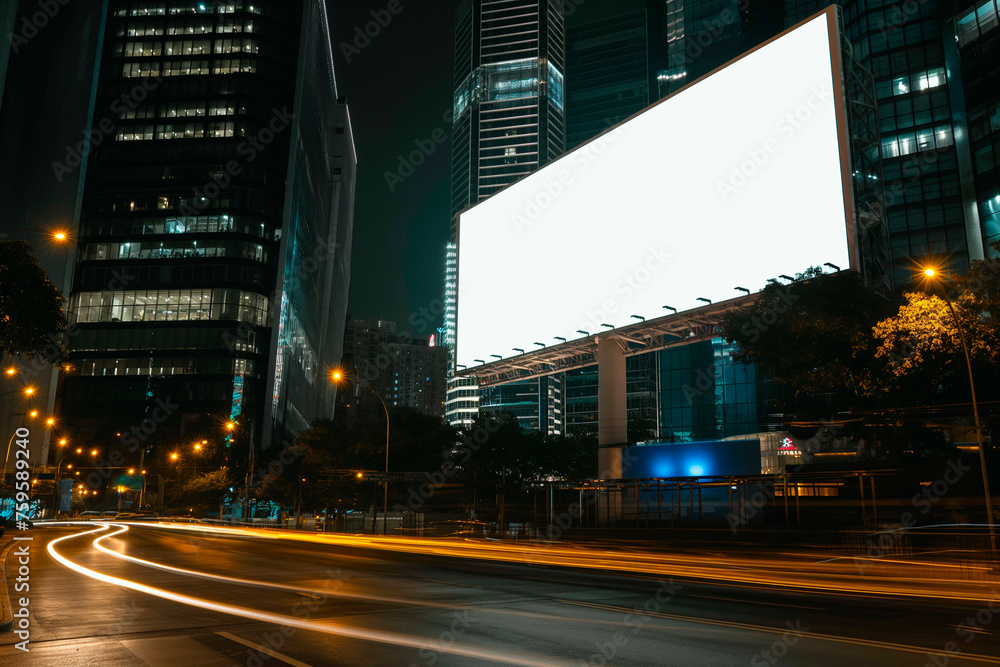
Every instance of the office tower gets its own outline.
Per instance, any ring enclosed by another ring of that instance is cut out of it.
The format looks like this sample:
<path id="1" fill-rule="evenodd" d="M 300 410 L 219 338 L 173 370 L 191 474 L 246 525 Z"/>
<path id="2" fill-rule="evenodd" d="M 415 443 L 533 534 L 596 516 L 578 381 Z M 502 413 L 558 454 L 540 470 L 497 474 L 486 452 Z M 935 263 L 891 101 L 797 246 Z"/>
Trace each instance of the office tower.
<path id="1" fill-rule="evenodd" d="M 565 38 L 561 3 L 530 0 L 468 0 L 461 5 L 456 16 L 452 177 L 452 241 L 456 240 L 458 214 L 564 153 L 566 139 L 564 77 Z M 451 424 L 468 425 L 478 411 L 479 394 L 473 378 L 463 378 L 450 381 L 446 411 Z M 446 260 L 445 312 L 454 314 L 458 289 L 448 290 L 451 253 Z M 524 391 L 540 397 L 549 390 L 536 380 L 511 390 L 518 394 Z M 454 324 L 445 319 L 444 341 L 454 341 Z M 519 408 L 525 427 L 540 420 L 537 414 L 530 416 Z M 489 403 L 498 412 L 512 406 L 501 400 Z"/>
<path id="2" fill-rule="evenodd" d="M 998 252 L 989 245 L 1000 240 L 1000 39 L 998 3 L 980 0 L 974 3 L 966 2 L 958 3 L 958 12 L 945 23 L 949 28 L 954 24 L 963 98 L 960 103 L 966 116 L 973 170 L 974 202 L 969 198 L 970 189 L 963 183 L 963 198 L 968 216 L 974 207 L 980 218 L 985 253 L 994 258 Z M 946 42 L 946 62 L 954 61 L 956 53 L 950 50 L 952 43 Z M 922 85 L 922 80 L 917 78 L 917 86 Z"/>
<path id="3" fill-rule="evenodd" d="M 105 136 L 88 163 L 77 237 L 79 246 L 69 305 L 74 328 L 69 340 L 71 369 L 62 380 L 60 414 L 81 438 L 157 453 L 152 446 L 178 443 L 195 435 L 219 437 L 221 426 L 231 419 L 238 427 L 225 441 L 233 457 L 247 457 L 250 443 L 265 450 L 303 430 L 315 417 L 332 417 L 335 393 L 325 374 L 341 357 L 348 285 L 356 160 L 349 110 L 336 88 L 326 9 L 324 1 L 224 0 L 203 2 L 111 0 L 106 21 L 92 125 Z"/>
<path id="4" fill-rule="evenodd" d="M 645 108 L 657 98 L 650 96 L 647 11 L 641 10 L 580 25 L 567 24 L 566 70 L 567 148 L 573 148 Z"/>
<path id="5" fill-rule="evenodd" d="M 374 422 L 383 417 L 379 397 L 384 400 L 387 408 L 408 407 L 425 414 L 444 418 L 449 350 L 430 339 L 414 339 L 397 334 L 395 323 L 381 320 L 351 320 L 347 325 L 344 341 L 343 367 L 356 382 L 338 392 L 338 409 L 350 426 L 358 422 Z M 360 383 L 366 384 L 380 395 L 375 396 Z"/>

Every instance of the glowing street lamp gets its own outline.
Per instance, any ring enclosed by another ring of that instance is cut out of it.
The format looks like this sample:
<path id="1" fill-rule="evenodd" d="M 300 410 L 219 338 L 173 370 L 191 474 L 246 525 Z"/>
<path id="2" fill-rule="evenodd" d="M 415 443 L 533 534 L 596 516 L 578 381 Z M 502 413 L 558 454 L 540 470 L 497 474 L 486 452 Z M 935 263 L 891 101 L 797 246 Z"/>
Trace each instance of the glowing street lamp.
<path id="1" fill-rule="evenodd" d="M 939 271 L 931 267 L 927 267 L 923 272 L 929 282 L 939 286 L 953 320 L 958 330 L 966 362 L 974 417 L 974 424 L 979 452 L 983 479 L 986 508 L 992 554 L 996 552 L 996 540 L 991 497 L 985 455 L 985 451 L 971 364 L 964 328 L 956 314 L 943 282 L 938 280 Z"/>
<path id="2" fill-rule="evenodd" d="M 331 373 L 330 377 L 335 384 L 339 384 L 344 381 L 348 381 L 365 387 L 373 393 L 379 400 L 382 405 L 385 414 L 386 422 L 385 468 L 386 478 L 383 484 L 384 488 L 383 509 L 383 535 L 387 534 L 387 509 L 388 487 L 389 457 L 389 441 L 390 427 L 388 410 L 384 400 L 374 388 L 362 381 L 348 377 L 341 369 L 334 369 Z M 373 528 L 375 525 L 376 517 L 373 517 Z"/>

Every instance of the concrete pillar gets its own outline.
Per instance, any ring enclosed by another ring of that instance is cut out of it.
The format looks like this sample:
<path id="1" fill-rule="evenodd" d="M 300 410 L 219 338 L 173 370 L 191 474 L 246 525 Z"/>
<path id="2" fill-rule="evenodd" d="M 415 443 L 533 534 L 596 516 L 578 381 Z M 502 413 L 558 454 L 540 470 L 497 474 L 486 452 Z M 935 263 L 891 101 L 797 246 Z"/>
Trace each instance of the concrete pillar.
<path id="1" fill-rule="evenodd" d="M 598 423 L 599 433 L 598 466 L 597 479 L 620 479 L 622 475 L 622 454 L 620 449 L 608 448 L 609 445 L 624 445 L 627 441 L 626 357 L 619 343 L 611 337 L 600 337 L 598 344 Z"/>

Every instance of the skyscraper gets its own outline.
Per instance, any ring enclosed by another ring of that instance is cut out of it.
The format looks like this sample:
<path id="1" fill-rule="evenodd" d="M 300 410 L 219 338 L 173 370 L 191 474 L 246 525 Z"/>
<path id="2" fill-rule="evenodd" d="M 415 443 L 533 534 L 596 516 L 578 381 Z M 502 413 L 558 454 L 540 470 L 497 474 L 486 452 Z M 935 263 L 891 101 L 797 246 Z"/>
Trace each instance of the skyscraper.
<path id="1" fill-rule="evenodd" d="M 649 37 L 647 11 L 642 10 L 576 26 L 567 25 L 567 148 L 573 148 L 650 105 L 657 97 L 650 94 L 648 41 Z"/>
<path id="2" fill-rule="evenodd" d="M 456 15 L 451 215 L 453 238 L 456 242 L 458 214 L 564 153 L 566 137 L 564 76 L 565 68 L 565 43 L 562 3 L 527 0 L 465 0 Z M 469 424 L 479 409 L 478 389 L 473 379 L 464 378 L 450 381 L 446 411 L 451 424 Z M 446 263 L 445 318 L 444 341 L 454 341 L 454 323 L 446 314 L 455 312 L 458 289 L 448 290 L 450 265 Z M 537 380 L 513 391 L 518 394 L 528 392 L 540 396 L 543 391 Z M 505 409 L 503 400 L 490 404 L 497 410 Z M 524 417 L 525 422 L 538 422 L 538 415 Z"/>
<path id="3" fill-rule="evenodd" d="M 338 395 L 338 410 L 343 409 L 343 415 L 350 425 L 357 421 L 372 422 L 382 419 L 382 407 L 378 399 L 358 383 L 366 384 L 384 400 L 387 408 L 410 407 L 422 413 L 445 418 L 446 376 L 449 350 L 430 339 L 413 339 L 397 333 L 395 323 L 381 320 L 353 320 L 348 323 L 345 336 L 343 364 L 356 382 L 342 388 Z"/>
<path id="4" fill-rule="evenodd" d="M 265 449 L 304 429 L 315 417 L 332 416 L 334 391 L 323 372 L 341 357 L 349 275 L 356 159 L 349 110 L 337 90 L 324 1 L 221 0 L 198 2 L 111 1 L 106 19 L 92 126 L 104 134 L 87 167 L 77 238 L 79 248 L 69 303 L 74 328 L 69 339 L 71 367 L 60 390 L 60 413 L 82 438 L 148 447 L 197 434 L 215 434 L 228 419 L 239 423 L 240 458 L 248 440 Z"/>

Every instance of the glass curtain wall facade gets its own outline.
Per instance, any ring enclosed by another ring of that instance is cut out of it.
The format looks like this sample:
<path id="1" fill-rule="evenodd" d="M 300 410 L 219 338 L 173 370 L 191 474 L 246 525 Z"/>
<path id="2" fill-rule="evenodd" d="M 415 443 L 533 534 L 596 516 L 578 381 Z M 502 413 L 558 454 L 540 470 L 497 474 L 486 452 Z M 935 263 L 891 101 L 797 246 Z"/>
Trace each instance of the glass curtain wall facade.
<path id="1" fill-rule="evenodd" d="M 566 145 L 565 100 L 565 40 L 562 2 L 551 0 L 465 0 L 456 15 L 452 167 L 452 241 L 457 243 L 457 216 L 463 210 L 483 200 L 562 154 Z M 478 387 L 473 378 L 450 379 L 445 413 L 450 424 L 469 425 L 478 410 Z M 511 412 L 525 412 L 521 394 L 535 392 L 534 406 L 548 403 L 548 387 L 537 382 L 490 394 L 490 406 L 502 410 L 503 399 L 496 397 L 517 396 L 510 404 Z M 457 311 L 457 290 L 447 288 L 455 282 L 450 253 L 446 259 L 444 341 L 454 341 L 454 321 L 446 315 Z M 521 420 L 524 425 L 550 422 L 536 413 Z"/>
<path id="2" fill-rule="evenodd" d="M 962 66 L 963 102 L 967 116 L 976 202 L 982 226 L 986 254 L 994 258 L 998 253 L 990 245 L 1000 240 L 1000 29 L 1000 5 L 995 0 L 958 3 L 959 10 L 954 18 L 957 40 L 957 48 Z"/>
<path id="3" fill-rule="evenodd" d="M 654 100 L 649 93 L 647 12 L 637 11 L 602 21 L 567 28 L 567 74 L 566 78 L 567 102 L 567 148 L 573 148 L 645 108 Z"/>
<path id="4" fill-rule="evenodd" d="M 157 407 L 169 406 L 168 417 L 148 440 L 150 445 L 194 434 L 216 435 L 227 419 L 239 422 L 238 440 L 264 447 L 298 432 L 317 416 L 332 416 L 333 398 L 321 370 L 340 361 L 346 305 L 356 160 L 347 107 L 337 99 L 325 4 L 319 0 L 289 3 L 268 1 L 111 1 L 100 68 L 94 126 L 114 128 L 92 155 L 87 170 L 70 307 L 74 328 L 69 340 L 71 365 L 60 389 L 61 412 L 83 436 L 100 442 L 147 422 Z"/>
<path id="5" fill-rule="evenodd" d="M 962 81 L 967 78 L 965 67 L 974 67 L 970 51 L 960 52 L 955 19 L 947 3 L 911 3 L 904 6 L 873 0 L 845 0 L 839 3 L 843 9 L 845 32 L 852 45 L 855 57 L 871 71 L 875 79 L 892 264 L 892 280 L 896 285 L 912 282 L 915 264 L 929 259 L 944 262 L 957 272 L 968 271 L 970 259 L 983 258 L 983 202 L 977 199 L 971 147 L 962 137 L 969 136 Z M 795 2 L 788 0 L 786 22 L 790 25 L 831 3 L 825 2 Z M 996 88 L 995 70 L 988 84 Z M 956 18 L 960 25 L 967 12 Z"/>

